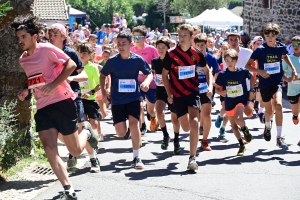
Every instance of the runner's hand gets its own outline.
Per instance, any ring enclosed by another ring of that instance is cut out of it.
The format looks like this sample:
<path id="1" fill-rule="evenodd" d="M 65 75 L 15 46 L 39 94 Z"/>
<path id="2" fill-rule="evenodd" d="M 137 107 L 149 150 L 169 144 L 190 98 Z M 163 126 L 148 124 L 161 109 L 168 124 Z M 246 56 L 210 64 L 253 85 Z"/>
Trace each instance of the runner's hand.
<path id="1" fill-rule="evenodd" d="M 290 82 L 294 80 L 294 78 L 292 77 L 288 77 L 290 78 L 287 78 L 283 81 Z"/>
<path id="2" fill-rule="evenodd" d="M 210 88 L 208 88 L 207 93 L 207 97 L 212 97 L 212 92 Z"/>
<path id="3" fill-rule="evenodd" d="M 71 76 L 70 76 L 65 80 L 69 83 L 73 81 L 73 77 Z"/>
<path id="4" fill-rule="evenodd" d="M 260 70 L 258 74 L 262 77 L 265 78 L 267 78 L 271 75 L 265 70 Z"/>
<path id="5" fill-rule="evenodd" d="M 28 96 L 29 92 L 29 90 L 28 89 L 24 89 L 18 92 L 18 97 L 20 101 L 24 101 L 27 96 Z"/>
<path id="6" fill-rule="evenodd" d="M 46 94 L 50 94 L 52 91 L 53 93 L 53 91 L 57 86 L 52 83 L 48 84 L 44 86 L 43 86 L 41 90 L 42 90 L 42 93 Z"/>
<path id="7" fill-rule="evenodd" d="M 149 89 L 149 84 L 145 84 L 144 82 L 140 84 L 140 87 L 142 91 L 147 92 Z"/>
<path id="8" fill-rule="evenodd" d="M 168 102 L 171 104 L 173 104 L 173 95 L 172 94 L 168 96 Z"/>
<path id="9" fill-rule="evenodd" d="M 293 80 L 297 80 L 298 79 L 298 75 L 296 71 L 293 71 L 292 76 Z"/>
<path id="10" fill-rule="evenodd" d="M 82 98 L 87 99 L 90 97 L 90 94 L 86 93 L 82 95 Z"/>
<path id="11" fill-rule="evenodd" d="M 227 92 L 228 91 L 224 90 L 220 92 L 220 95 L 224 97 L 226 97 L 227 93 Z"/>

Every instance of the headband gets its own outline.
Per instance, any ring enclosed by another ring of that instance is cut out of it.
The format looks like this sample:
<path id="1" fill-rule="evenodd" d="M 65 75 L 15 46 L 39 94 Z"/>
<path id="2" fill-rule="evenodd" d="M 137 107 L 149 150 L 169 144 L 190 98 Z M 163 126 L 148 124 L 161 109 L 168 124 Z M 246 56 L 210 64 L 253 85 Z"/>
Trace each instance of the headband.
<path id="1" fill-rule="evenodd" d="M 156 43 L 156 45 L 161 44 L 159 43 L 165 44 L 168 48 L 169 50 L 170 48 L 170 47 L 169 43 L 167 43 L 161 40 L 158 40 Z"/>

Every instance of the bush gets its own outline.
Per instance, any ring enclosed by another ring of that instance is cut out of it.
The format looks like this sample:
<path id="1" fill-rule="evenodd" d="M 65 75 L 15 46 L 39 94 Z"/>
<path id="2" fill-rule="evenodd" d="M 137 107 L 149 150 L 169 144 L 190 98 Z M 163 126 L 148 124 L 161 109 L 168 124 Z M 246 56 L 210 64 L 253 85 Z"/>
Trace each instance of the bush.
<path id="1" fill-rule="evenodd" d="M 15 165 L 19 160 L 25 156 L 30 154 L 30 148 L 25 146 L 25 138 L 27 131 L 26 129 L 18 129 L 17 118 L 16 120 L 17 114 L 15 113 L 15 109 L 17 102 L 13 101 L 8 104 L 5 102 L 0 108 L 0 171 L 5 172 L 11 167 Z"/>

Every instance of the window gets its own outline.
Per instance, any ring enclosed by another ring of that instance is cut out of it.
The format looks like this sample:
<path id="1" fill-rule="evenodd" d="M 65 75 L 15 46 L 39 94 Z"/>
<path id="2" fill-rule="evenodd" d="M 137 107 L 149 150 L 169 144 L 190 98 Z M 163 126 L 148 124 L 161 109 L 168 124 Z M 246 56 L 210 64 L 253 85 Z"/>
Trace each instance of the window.
<path id="1" fill-rule="evenodd" d="M 262 0 L 263 2 L 262 1 L 263 7 L 263 8 L 270 9 L 271 9 L 272 5 L 272 0 Z"/>

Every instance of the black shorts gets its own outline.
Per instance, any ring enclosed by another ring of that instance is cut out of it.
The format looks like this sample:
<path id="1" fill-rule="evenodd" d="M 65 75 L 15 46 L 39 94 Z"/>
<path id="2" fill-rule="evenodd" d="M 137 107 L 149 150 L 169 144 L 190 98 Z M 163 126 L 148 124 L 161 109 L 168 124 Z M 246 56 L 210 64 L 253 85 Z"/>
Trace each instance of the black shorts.
<path id="1" fill-rule="evenodd" d="M 84 120 L 84 108 L 83 103 L 81 99 L 75 99 L 76 111 L 77 111 L 78 123 L 80 123 L 84 122 L 85 118 Z"/>
<path id="2" fill-rule="evenodd" d="M 220 102 L 222 103 L 225 99 L 226 98 L 220 95 Z"/>
<path id="3" fill-rule="evenodd" d="M 62 101 L 51 104 L 45 107 L 38 110 L 37 111 L 34 117 L 36 122 L 36 131 L 38 132 L 50 129 L 50 128 L 54 128 L 63 135 L 68 135 L 72 134 L 77 131 L 78 127 L 77 118 L 77 114 L 75 102 L 70 98 Z"/>
<path id="4" fill-rule="evenodd" d="M 90 100 L 82 99 L 83 104 L 84 108 L 84 114 L 90 119 L 100 120 L 100 113 L 99 108 L 100 108 L 97 101 L 93 100 Z"/>
<path id="5" fill-rule="evenodd" d="M 299 101 L 300 94 L 299 94 L 295 96 L 287 96 L 290 103 L 291 104 L 297 104 Z"/>
<path id="6" fill-rule="evenodd" d="M 263 103 L 264 102 L 269 102 L 273 97 L 273 95 L 277 92 L 281 92 L 282 94 L 282 89 L 281 85 L 273 85 L 273 86 L 265 88 L 259 88 L 261 95 Z"/>
<path id="7" fill-rule="evenodd" d="M 208 103 L 211 103 L 212 102 L 211 97 L 210 99 L 207 95 L 207 93 L 201 93 L 203 94 L 199 94 L 201 105 Z"/>
<path id="8" fill-rule="evenodd" d="M 140 101 L 134 101 L 126 104 L 114 105 L 111 106 L 112 115 L 113 117 L 113 121 L 114 125 L 118 123 L 123 122 L 127 120 L 129 115 L 130 115 L 139 120 L 140 116 Z"/>
<path id="9" fill-rule="evenodd" d="M 164 102 L 168 105 L 168 110 L 171 112 L 175 113 L 174 107 L 172 103 L 171 105 L 168 101 L 168 96 L 166 92 L 156 92 L 156 101 L 159 100 L 163 101 Z"/>
<path id="10" fill-rule="evenodd" d="M 181 117 L 188 113 L 188 108 L 189 106 L 197 109 L 200 110 L 200 98 L 198 94 L 190 94 L 192 95 L 181 97 L 173 97 L 173 103 L 175 111 L 177 115 L 177 118 Z"/>

